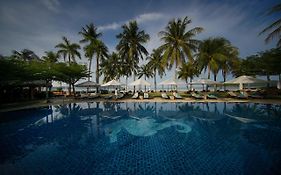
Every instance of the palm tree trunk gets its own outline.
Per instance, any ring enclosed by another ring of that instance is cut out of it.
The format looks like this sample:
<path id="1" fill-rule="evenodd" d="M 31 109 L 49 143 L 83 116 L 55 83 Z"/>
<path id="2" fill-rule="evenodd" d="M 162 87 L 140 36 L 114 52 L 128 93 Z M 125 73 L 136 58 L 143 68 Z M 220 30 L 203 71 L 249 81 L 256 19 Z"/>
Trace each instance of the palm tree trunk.
<path id="1" fill-rule="evenodd" d="M 193 78 L 190 78 L 190 89 L 192 92 L 192 82 Z"/>
<path id="2" fill-rule="evenodd" d="M 75 87 L 73 82 L 72 87 L 73 94 L 75 97 Z"/>
<path id="3" fill-rule="evenodd" d="M 90 58 L 89 61 L 89 66 L 88 70 L 89 74 L 88 77 L 88 81 L 90 81 L 91 75 L 91 68 L 92 62 L 92 58 Z"/>
<path id="4" fill-rule="evenodd" d="M 210 79 L 210 75 L 211 71 L 210 67 L 210 63 L 208 63 L 208 79 Z"/>
<path id="5" fill-rule="evenodd" d="M 214 80 L 215 82 L 217 78 L 217 74 L 214 74 Z"/>
<path id="6" fill-rule="evenodd" d="M 226 71 L 222 70 L 223 76 L 223 82 L 226 82 Z M 226 87 L 224 83 L 224 92 L 226 89 Z"/>
<path id="7" fill-rule="evenodd" d="M 146 76 L 144 76 L 145 81 L 146 80 Z M 146 91 L 146 84 L 145 86 L 145 93 Z"/>
<path id="8" fill-rule="evenodd" d="M 156 86 L 156 68 L 154 71 L 154 81 L 155 91 L 155 93 L 157 89 Z"/>
<path id="9" fill-rule="evenodd" d="M 210 79 L 210 75 L 211 71 L 210 67 L 210 63 L 208 63 L 208 79 Z M 208 85 L 206 85 L 206 91 L 208 91 Z"/>
<path id="10" fill-rule="evenodd" d="M 269 84 L 270 79 L 270 75 L 268 73 L 267 76 L 267 81 L 268 81 L 267 85 L 268 89 L 270 86 L 270 82 Z"/>
<path id="11" fill-rule="evenodd" d="M 96 61 L 96 83 L 99 84 L 99 57 L 97 54 Z M 98 93 L 98 89 L 99 90 L 97 86 L 96 88 L 96 92 Z"/>

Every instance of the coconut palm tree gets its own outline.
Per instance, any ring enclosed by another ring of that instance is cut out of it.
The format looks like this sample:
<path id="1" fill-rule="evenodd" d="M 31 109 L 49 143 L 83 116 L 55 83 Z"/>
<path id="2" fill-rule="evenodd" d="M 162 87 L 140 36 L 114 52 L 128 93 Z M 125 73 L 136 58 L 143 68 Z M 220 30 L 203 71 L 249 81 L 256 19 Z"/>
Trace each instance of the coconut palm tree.
<path id="1" fill-rule="evenodd" d="M 164 75 L 165 71 L 165 65 L 162 60 L 161 51 L 158 49 L 154 49 L 152 52 L 151 56 L 147 58 L 149 59 L 149 60 L 148 64 L 150 68 L 153 72 L 154 80 L 155 92 L 157 88 L 156 85 L 157 87 L 156 79 L 157 71 L 158 73 L 158 74 L 161 78 Z"/>
<path id="2" fill-rule="evenodd" d="M 190 83 L 192 83 L 192 81 L 194 77 L 194 76 L 198 76 L 200 73 L 199 68 L 198 70 L 197 65 L 198 64 L 189 62 L 187 63 L 182 64 L 178 73 L 178 78 L 184 79 L 186 82 L 187 84 L 188 82 L 188 78 L 190 79 Z M 191 84 L 190 89 L 192 89 L 192 85 Z"/>
<path id="3" fill-rule="evenodd" d="M 11 57 L 19 60 L 28 61 L 36 60 L 40 60 L 38 56 L 32 51 L 28 49 L 23 49 L 23 50 L 19 52 L 15 50 L 12 51 L 12 55 Z"/>
<path id="4" fill-rule="evenodd" d="M 89 75 L 88 79 L 90 82 L 91 73 L 90 75 L 91 71 L 92 60 L 94 55 L 98 40 L 102 35 L 102 33 L 100 33 L 96 30 L 98 30 L 94 25 L 93 23 L 86 25 L 85 29 L 84 27 L 82 27 L 82 31 L 79 32 L 80 36 L 81 34 L 83 38 L 84 39 L 80 40 L 80 43 L 83 43 L 87 45 L 84 48 L 85 55 L 89 60 L 89 66 L 88 71 L 89 69 Z M 98 72 L 97 69 L 96 72 Z M 97 61 L 98 63 L 98 60 Z M 99 75 L 98 76 L 99 78 Z"/>
<path id="5" fill-rule="evenodd" d="M 59 56 L 62 56 L 64 60 L 65 61 L 66 61 L 66 57 L 68 57 L 68 63 L 70 64 L 72 62 L 76 63 L 76 61 L 75 57 L 77 57 L 81 59 L 81 56 L 78 50 L 80 49 L 80 48 L 79 44 L 75 43 L 71 43 L 66 37 L 62 37 L 63 41 L 63 43 L 59 43 L 54 47 L 59 49 L 58 52 Z"/>
<path id="6" fill-rule="evenodd" d="M 143 55 L 147 56 L 148 55 L 148 51 L 146 49 L 143 45 L 143 44 L 147 43 L 150 38 L 148 34 L 143 30 L 140 30 L 136 21 L 130 21 L 129 23 L 122 26 L 123 31 L 115 37 L 120 40 L 116 48 L 119 52 L 121 56 L 122 57 L 126 59 L 126 62 L 130 63 L 131 69 L 129 70 L 133 70 L 133 75 L 135 81 L 135 75 L 139 61 L 140 58 L 143 59 Z"/>
<path id="7" fill-rule="evenodd" d="M 179 19 L 181 18 L 171 20 L 166 27 L 164 31 L 159 32 L 159 33 L 161 40 L 165 43 L 158 48 L 163 52 L 163 60 L 164 62 L 169 63 L 169 67 L 171 70 L 171 68 L 175 63 L 176 69 L 177 72 L 177 69 L 181 64 L 186 62 L 187 58 L 192 61 L 193 59 L 193 54 L 197 49 L 200 43 L 200 41 L 193 38 L 204 30 L 200 27 L 196 27 L 189 30 L 187 30 L 187 25 L 191 24 L 191 20 L 187 17 L 183 18 L 185 19 Z M 176 72 L 175 73 L 175 78 L 176 76 Z"/>
<path id="8" fill-rule="evenodd" d="M 146 79 L 147 78 L 153 77 L 153 75 L 154 75 L 152 70 L 149 65 L 150 64 L 144 64 L 146 65 L 142 65 L 139 69 L 137 74 L 138 76 L 138 78 L 140 78 L 144 76 L 145 81 Z M 146 85 L 145 87 L 145 92 L 146 90 Z"/>
<path id="9" fill-rule="evenodd" d="M 261 32 L 260 33 L 259 35 L 266 33 L 268 33 L 267 38 L 266 36 L 265 42 L 267 43 L 274 39 L 275 37 L 278 40 L 277 45 L 278 48 L 281 48 L 281 18 L 278 19 L 272 23 Z M 278 4 L 271 8 L 267 14 L 269 15 L 276 14 L 281 12 L 281 3 Z"/>
<path id="10" fill-rule="evenodd" d="M 59 57 L 58 53 L 56 53 L 52 51 L 46 51 L 45 54 L 47 54 L 43 56 L 42 59 L 47 62 L 52 63 L 53 63 L 57 62 Z"/>
<path id="11" fill-rule="evenodd" d="M 235 66 L 235 65 L 238 61 L 239 58 L 238 57 L 239 53 L 238 48 L 235 47 L 230 44 L 230 42 L 229 42 L 226 47 L 225 53 L 226 51 L 226 57 L 222 58 L 221 62 L 220 63 L 220 68 L 222 72 L 223 79 L 224 83 L 226 81 L 226 77 L 228 73 L 232 71 Z"/>
<path id="12" fill-rule="evenodd" d="M 96 57 L 96 83 L 99 83 L 99 77 L 100 75 L 99 70 L 100 60 L 103 60 L 108 57 L 108 50 L 107 46 L 101 41 L 99 39 L 96 43 L 95 47 Z"/>
<path id="13" fill-rule="evenodd" d="M 205 71 L 208 70 L 208 79 L 210 79 L 210 77 L 211 71 L 212 71 L 214 75 L 214 79 L 216 82 L 216 78 L 219 70 L 219 65 L 222 60 L 226 60 L 228 55 L 227 52 L 228 47 L 230 44 L 230 42 L 224 38 L 218 37 L 216 38 L 209 38 L 205 40 L 200 44 L 199 48 L 199 52 L 197 55 L 198 61 L 200 65 L 201 69 L 205 69 Z"/>
<path id="14" fill-rule="evenodd" d="M 100 66 L 100 70 L 104 77 L 103 81 L 106 82 L 107 82 L 113 79 L 119 79 L 121 77 L 122 71 L 121 73 L 122 66 L 121 61 L 122 61 L 120 57 L 117 53 L 113 52 L 113 53 L 106 58 L 107 59 L 102 59 L 101 65 Z"/>

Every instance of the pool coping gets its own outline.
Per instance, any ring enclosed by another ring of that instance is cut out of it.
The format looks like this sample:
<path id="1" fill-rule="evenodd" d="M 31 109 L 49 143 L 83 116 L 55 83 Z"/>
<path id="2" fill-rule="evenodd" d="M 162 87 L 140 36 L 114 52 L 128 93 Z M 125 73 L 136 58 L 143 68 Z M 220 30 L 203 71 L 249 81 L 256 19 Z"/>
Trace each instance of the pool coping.
<path id="1" fill-rule="evenodd" d="M 0 108 L 0 112 L 6 112 L 19 110 L 26 109 L 41 107 L 46 107 L 52 105 L 62 105 L 71 103 L 90 102 L 168 102 L 172 103 L 185 102 L 206 103 L 212 103 L 216 102 L 221 103 L 225 102 L 228 103 L 249 103 L 270 104 L 280 104 L 281 106 L 281 99 L 241 99 L 225 98 L 221 98 L 216 100 L 210 99 L 205 99 L 197 100 L 192 98 L 174 99 L 175 100 L 168 99 L 164 99 L 157 97 L 150 99 L 127 99 L 109 100 L 101 98 L 93 99 L 87 99 L 65 98 L 58 98 L 50 99 L 48 103 L 44 100 L 30 101 L 34 103 L 27 103 L 29 104 L 23 102 L 21 103 L 10 104 L 1 109 Z"/>

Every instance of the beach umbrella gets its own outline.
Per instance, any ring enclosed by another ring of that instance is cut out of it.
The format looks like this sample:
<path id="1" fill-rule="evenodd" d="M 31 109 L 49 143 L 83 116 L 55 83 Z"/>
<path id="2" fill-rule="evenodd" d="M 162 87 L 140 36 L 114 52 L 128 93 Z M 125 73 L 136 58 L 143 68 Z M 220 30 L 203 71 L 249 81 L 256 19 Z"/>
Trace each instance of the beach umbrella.
<path id="1" fill-rule="evenodd" d="M 97 87 L 100 85 L 92 81 L 86 81 L 75 85 L 77 87 Z"/>
<path id="2" fill-rule="evenodd" d="M 267 81 L 255 78 L 251 76 L 248 76 L 244 75 L 239 77 L 238 77 L 232 80 L 226 82 L 223 84 L 239 84 L 240 91 L 241 90 L 243 89 L 243 84 L 264 84 L 268 83 Z"/>
<path id="3" fill-rule="evenodd" d="M 159 85 L 174 85 L 174 86 L 186 84 L 185 82 L 174 79 L 167 79 L 169 80 L 165 80 L 159 83 Z"/>
<path id="4" fill-rule="evenodd" d="M 204 85 L 214 85 L 216 90 L 216 85 L 220 85 L 222 83 L 215 81 L 214 81 L 210 79 L 204 78 L 200 78 L 188 84 L 196 85 L 200 84 L 198 85 L 203 85 L 203 91 L 204 89 Z"/>
<path id="5" fill-rule="evenodd" d="M 101 85 L 101 86 L 105 87 L 108 86 L 120 86 L 125 84 L 115 80 L 112 80 L 106 83 Z"/>
<path id="6" fill-rule="evenodd" d="M 169 86 L 169 85 L 177 87 L 177 86 L 187 84 L 185 82 L 177 80 L 178 79 L 167 79 L 169 80 L 165 80 L 159 83 L 159 85 L 165 85 Z"/>
<path id="7" fill-rule="evenodd" d="M 198 79 L 188 84 L 196 84 L 211 85 L 217 85 L 222 83 L 215 81 L 205 78 L 201 78 L 199 79 Z"/>
<path id="8" fill-rule="evenodd" d="M 129 86 L 141 86 L 139 85 L 151 86 L 151 83 L 147 82 L 148 81 L 141 79 L 139 79 L 129 84 Z"/>
<path id="9" fill-rule="evenodd" d="M 139 86 L 144 85 L 146 87 L 147 86 L 151 86 L 151 83 L 147 82 L 148 81 L 141 79 L 139 79 L 129 84 L 129 86 Z M 145 89 L 146 91 L 146 88 Z"/>

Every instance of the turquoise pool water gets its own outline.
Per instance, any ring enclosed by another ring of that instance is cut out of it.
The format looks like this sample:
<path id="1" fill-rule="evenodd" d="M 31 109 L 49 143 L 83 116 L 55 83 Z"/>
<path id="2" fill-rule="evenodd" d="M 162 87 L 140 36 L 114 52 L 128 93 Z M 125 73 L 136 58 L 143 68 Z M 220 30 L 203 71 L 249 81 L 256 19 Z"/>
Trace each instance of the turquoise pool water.
<path id="1" fill-rule="evenodd" d="M 222 174 L 279 174 L 281 162 L 281 106 L 249 103 L 136 103 L 129 102 L 125 103 L 94 102 L 62 105 L 4 113 L 0 113 L 0 174 L 94 174 Z"/>

